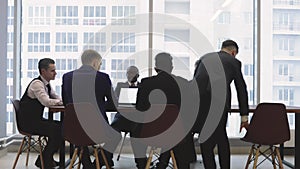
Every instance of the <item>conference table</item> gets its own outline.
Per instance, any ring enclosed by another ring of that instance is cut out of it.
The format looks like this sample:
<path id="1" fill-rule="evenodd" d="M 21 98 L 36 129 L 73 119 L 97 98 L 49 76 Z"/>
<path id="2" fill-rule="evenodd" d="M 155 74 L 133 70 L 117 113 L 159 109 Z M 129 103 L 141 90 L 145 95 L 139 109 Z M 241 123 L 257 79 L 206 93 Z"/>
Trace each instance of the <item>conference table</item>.
<path id="1" fill-rule="evenodd" d="M 287 166 L 291 168 L 298 169 L 300 169 L 300 107 L 292 106 L 286 106 L 287 113 L 294 113 L 295 115 L 295 126 L 294 155 L 294 164 L 292 164 L 288 162 L 283 159 L 283 163 Z M 65 141 L 63 141 L 61 145 L 59 158 L 60 164 L 60 168 L 64 168 L 69 165 L 68 164 L 70 159 L 68 159 L 66 163 L 65 158 Z M 60 112 L 61 112 L 61 120 L 63 120 L 64 113 L 65 109 L 64 106 L 52 106 L 54 107 L 49 107 L 49 119 L 53 119 L 53 113 Z M 238 106 L 236 105 L 232 105 L 230 113 L 239 113 L 240 111 Z M 256 109 L 256 105 L 249 105 L 249 113 L 253 113 Z M 133 111 L 134 108 L 122 108 L 117 110 L 121 111 L 125 111 L 126 112 Z M 72 144 L 70 147 L 70 157 L 71 159 L 72 151 Z M 281 144 L 281 153 L 283 156 L 282 146 Z"/>

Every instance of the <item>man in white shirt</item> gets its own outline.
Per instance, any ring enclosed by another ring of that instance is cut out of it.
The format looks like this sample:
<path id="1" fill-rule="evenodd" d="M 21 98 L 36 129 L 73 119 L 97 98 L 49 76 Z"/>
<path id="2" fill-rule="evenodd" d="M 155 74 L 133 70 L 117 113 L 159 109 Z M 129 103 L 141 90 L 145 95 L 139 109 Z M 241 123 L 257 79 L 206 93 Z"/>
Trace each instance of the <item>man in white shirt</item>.
<path id="1" fill-rule="evenodd" d="M 62 105 L 62 100 L 53 90 L 50 85 L 50 80 L 54 80 L 56 75 L 56 69 L 54 60 L 48 58 L 44 58 L 39 61 L 38 65 L 40 76 L 32 80 L 26 89 L 26 90 L 20 101 L 20 127 L 26 132 L 33 134 L 47 136 L 48 140 L 47 144 L 43 151 L 44 165 L 46 169 L 54 167 L 58 165 L 58 162 L 54 161 L 53 157 L 54 153 L 58 150 L 62 139 L 61 127 L 60 123 L 55 122 L 44 119 L 43 116 L 44 108 L 47 107 L 57 105 Z M 40 157 L 39 156 L 35 163 L 36 167 L 41 167 Z"/>

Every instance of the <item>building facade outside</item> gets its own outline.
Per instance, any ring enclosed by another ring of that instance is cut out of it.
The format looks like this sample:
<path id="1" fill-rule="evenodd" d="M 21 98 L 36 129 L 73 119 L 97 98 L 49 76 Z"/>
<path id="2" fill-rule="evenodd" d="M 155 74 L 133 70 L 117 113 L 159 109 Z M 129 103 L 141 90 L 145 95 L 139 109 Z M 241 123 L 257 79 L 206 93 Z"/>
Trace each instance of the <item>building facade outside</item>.
<path id="1" fill-rule="evenodd" d="M 104 58 L 101 70 L 109 74 L 115 86 L 117 82 L 126 80 L 126 68 L 131 65 L 136 65 L 141 71 L 141 78 L 148 76 L 151 72 L 153 57 L 158 51 L 165 51 L 171 53 L 174 57 L 174 74 L 187 78 L 192 79 L 195 61 L 204 53 L 220 50 L 222 41 L 229 39 L 236 40 L 240 47 L 240 51 L 237 57 L 243 62 L 242 69 L 247 84 L 250 104 L 256 104 L 256 48 L 256 5 L 254 0 L 216 0 L 208 2 L 204 2 L 197 0 L 158 0 L 153 2 L 153 21 L 149 20 L 149 2 L 136 0 L 117 1 L 105 0 L 98 1 L 94 0 L 87 1 L 75 0 L 57 1 L 59 0 L 45 1 L 22 0 L 21 83 L 21 95 L 30 80 L 38 75 L 37 64 L 40 58 L 49 57 L 56 61 L 57 73 L 56 80 L 51 83 L 59 94 L 61 90 L 61 78 L 63 74 L 80 66 L 80 56 L 83 50 L 89 48 L 97 50 Z M 296 48 L 300 43 L 300 0 L 269 0 L 261 3 L 271 9 L 261 11 L 261 16 L 271 18 L 271 22 L 264 22 L 260 23 L 263 28 L 261 43 L 270 48 L 261 48 L 260 101 L 270 101 L 281 102 L 287 105 L 300 105 L 300 48 Z M 9 0 L 8 10 L 7 75 L 7 135 L 13 134 L 14 119 L 12 106 L 9 101 L 13 96 L 13 30 L 14 8 L 13 1 Z M 231 137 L 240 137 L 241 135 L 238 130 L 240 117 L 232 114 L 227 126 Z M 153 55 L 149 57 L 149 22 L 153 22 L 152 33 L 152 41 Z M 294 125 L 293 115 L 289 115 L 289 121 L 292 129 Z M 193 46 L 206 47 L 201 50 L 192 49 Z M 233 104 L 237 104 L 237 99 L 233 97 Z M 203 35 L 204 38 L 199 38 L 199 34 Z"/>

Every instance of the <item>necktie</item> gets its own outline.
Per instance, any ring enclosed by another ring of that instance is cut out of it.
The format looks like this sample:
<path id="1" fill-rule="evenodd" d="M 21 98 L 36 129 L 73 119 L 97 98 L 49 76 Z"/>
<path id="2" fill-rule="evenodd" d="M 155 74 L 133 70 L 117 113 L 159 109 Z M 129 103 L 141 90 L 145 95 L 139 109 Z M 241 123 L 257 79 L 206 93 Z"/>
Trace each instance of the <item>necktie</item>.
<path id="1" fill-rule="evenodd" d="M 51 94 L 51 88 L 49 82 L 46 86 L 48 90 L 48 94 L 51 99 L 51 97 L 50 92 Z"/>

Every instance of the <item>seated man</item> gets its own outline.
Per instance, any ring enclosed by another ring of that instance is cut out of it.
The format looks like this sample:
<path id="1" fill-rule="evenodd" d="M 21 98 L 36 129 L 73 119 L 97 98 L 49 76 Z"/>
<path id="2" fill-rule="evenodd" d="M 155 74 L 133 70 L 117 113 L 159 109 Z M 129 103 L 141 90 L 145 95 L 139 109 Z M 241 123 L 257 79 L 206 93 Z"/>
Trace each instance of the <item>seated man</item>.
<path id="1" fill-rule="evenodd" d="M 62 139 L 61 130 L 61 125 L 53 121 L 49 121 L 43 118 L 44 107 L 47 107 L 57 105 L 62 105 L 61 99 L 52 89 L 49 82 L 55 79 L 56 72 L 55 64 L 54 60 L 48 58 L 44 58 L 39 61 L 38 66 L 40 76 L 32 80 L 26 89 L 25 92 L 20 101 L 20 116 L 21 122 L 20 126 L 25 130 L 23 131 L 33 134 L 47 136 L 49 141 L 43 151 L 43 156 L 45 167 L 47 169 L 52 168 L 58 165 L 58 162 L 55 162 L 53 158 L 54 153 L 58 150 Z M 41 167 L 40 157 L 39 156 L 35 163 L 36 167 Z"/>
<path id="2" fill-rule="evenodd" d="M 171 74 L 173 68 L 172 57 L 169 53 L 158 53 L 155 58 L 155 70 L 158 75 L 142 79 L 139 88 L 137 98 L 136 108 L 140 111 L 144 111 L 148 110 L 151 106 L 151 104 L 175 104 L 179 109 L 182 103 L 180 90 L 179 85 L 188 87 L 188 81 L 178 76 Z M 177 161 L 177 165 L 179 169 L 188 169 L 190 168 L 189 164 L 193 158 L 192 153 L 194 150 L 194 145 L 191 133 L 187 133 L 187 134 L 178 144 L 173 147 L 174 153 Z M 159 169 L 163 169 L 167 168 L 170 157 L 170 151 L 165 151 L 160 155 L 159 160 L 156 166 Z M 161 91 L 166 96 L 166 100 L 158 94 L 154 94 L 156 91 Z M 168 117 L 172 119 L 176 118 L 173 114 L 169 114 Z M 154 126 L 153 127 L 158 130 L 163 126 Z M 154 120 L 160 120 L 161 117 L 167 117 L 161 114 L 160 117 Z M 138 128 L 143 128 L 144 123 Z M 165 141 L 164 139 L 159 141 Z"/>
<path id="3" fill-rule="evenodd" d="M 87 102 L 98 107 L 100 112 L 104 120 L 108 123 L 108 118 L 105 112 L 109 109 L 112 110 L 116 110 L 114 103 L 115 100 L 111 83 L 109 76 L 105 73 L 99 71 L 102 61 L 101 55 L 97 52 L 89 49 L 84 51 L 81 56 L 82 66 L 78 69 L 67 73 L 63 75 L 62 90 L 62 96 L 64 105 L 70 103 Z M 89 152 L 87 147 L 85 147 L 82 161 L 83 163 L 84 169 L 90 169 L 95 168 L 95 163 L 92 163 L 89 157 Z M 113 156 L 112 151 L 105 151 L 108 161 L 109 165 L 113 167 L 113 162 L 112 160 Z M 122 137 L 118 132 L 119 138 L 114 138 L 112 142 L 107 144 L 117 144 L 111 147 L 116 147 Z M 105 164 L 102 159 L 100 159 L 101 166 Z M 99 158 L 102 156 L 99 154 Z M 89 111 L 86 115 L 88 116 Z M 105 145 L 108 143 L 106 141 Z"/>
<path id="4" fill-rule="evenodd" d="M 136 129 L 137 131 L 137 126 L 138 124 L 130 120 L 123 116 L 118 112 L 115 116 L 113 121 L 112 122 L 111 126 L 116 130 L 120 132 L 122 132 L 120 131 L 129 132 L 131 137 L 135 137 L 137 136 Z M 139 76 L 139 71 L 137 67 L 135 66 L 131 66 L 127 68 L 126 77 L 127 75 L 127 81 L 125 82 L 118 82 L 116 87 L 115 92 L 117 98 L 119 97 L 121 88 L 136 88 L 139 86 L 139 82 L 137 80 Z M 146 157 L 144 158 L 135 158 L 135 161 L 138 169 L 144 169 L 146 164 Z M 136 145 L 131 142 L 133 150 L 134 150 L 135 153 Z"/>

